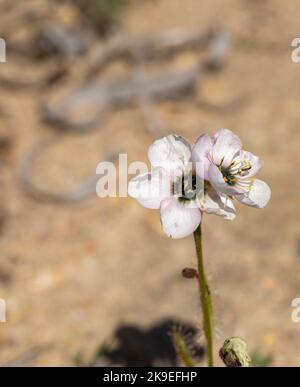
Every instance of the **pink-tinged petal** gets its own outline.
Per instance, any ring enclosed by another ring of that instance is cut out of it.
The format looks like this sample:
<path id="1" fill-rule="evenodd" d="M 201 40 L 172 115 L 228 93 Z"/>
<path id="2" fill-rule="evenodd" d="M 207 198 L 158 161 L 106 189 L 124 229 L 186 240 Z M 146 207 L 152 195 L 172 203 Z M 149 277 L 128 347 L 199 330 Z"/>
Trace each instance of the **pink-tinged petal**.
<path id="1" fill-rule="evenodd" d="M 141 174 L 133 178 L 129 183 L 128 188 L 128 195 L 134 198 L 143 206 L 150 209 L 159 209 L 162 201 L 167 198 L 170 198 L 171 194 L 171 185 L 169 177 L 169 173 L 162 168 L 154 168 L 152 173 L 147 173 Z"/>
<path id="2" fill-rule="evenodd" d="M 236 214 L 235 208 L 233 203 L 231 199 L 227 196 L 216 192 L 211 186 L 206 192 L 204 196 L 199 200 L 199 207 L 202 211 L 210 214 L 214 214 L 222 217 L 227 220 L 232 220 L 235 218 Z"/>
<path id="3" fill-rule="evenodd" d="M 226 183 L 221 172 L 217 166 L 213 164 L 211 164 L 208 171 L 208 179 L 213 187 L 215 188 L 215 190 L 221 193 L 228 195 L 233 195 L 240 194 L 244 191 L 243 190 L 234 186 L 231 186 Z"/>
<path id="4" fill-rule="evenodd" d="M 250 152 L 242 150 L 240 153 L 240 157 L 239 155 L 241 161 L 247 162 L 251 165 L 251 169 L 250 169 L 246 172 L 244 174 L 245 177 L 252 177 L 256 175 L 260 170 L 262 168 L 262 164 L 260 159 L 259 157 L 254 155 Z"/>
<path id="5" fill-rule="evenodd" d="M 173 171 L 179 169 L 183 169 L 185 165 L 191 161 L 191 151 L 189 143 L 182 137 L 177 135 L 170 135 L 155 141 L 149 148 L 148 153 L 148 157 L 153 167 L 162 167 L 169 171 Z"/>
<path id="6" fill-rule="evenodd" d="M 231 131 L 227 129 L 220 129 L 214 137 L 213 139 L 214 143 L 212 151 L 212 156 L 214 164 L 219 166 L 222 162 L 222 167 L 228 167 L 231 163 L 235 155 L 241 150 L 242 146 L 241 139 Z"/>
<path id="7" fill-rule="evenodd" d="M 207 173 L 208 175 L 208 170 L 211 162 L 210 159 L 212 147 L 212 141 L 209 135 L 205 134 L 200 136 L 192 148 L 192 161 L 194 165 L 197 175 L 203 179 L 207 180 L 208 178 Z"/>
<path id="8" fill-rule="evenodd" d="M 268 203 L 271 197 L 271 190 L 269 186 L 263 181 L 258 179 L 255 179 L 249 193 L 243 195 L 239 195 L 235 196 L 236 199 L 242 203 L 256 208 L 264 208 Z"/>
<path id="9" fill-rule="evenodd" d="M 176 239 L 183 238 L 193 233 L 201 222 L 201 211 L 197 208 L 190 208 L 183 203 L 180 203 L 176 198 L 172 198 L 163 201 L 161 207 L 161 221 L 164 232 L 171 238 Z"/>
<path id="10" fill-rule="evenodd" d="M 230 197 L 229 197 L 226 195 L 220 194 L 221 202 L 222 202 L 221 211 L 220 215 L 224 217 L 224 219 L 228 220 L 232 220 L 235 219 L 236 215 L 236 210 L 233 202 Z"/>

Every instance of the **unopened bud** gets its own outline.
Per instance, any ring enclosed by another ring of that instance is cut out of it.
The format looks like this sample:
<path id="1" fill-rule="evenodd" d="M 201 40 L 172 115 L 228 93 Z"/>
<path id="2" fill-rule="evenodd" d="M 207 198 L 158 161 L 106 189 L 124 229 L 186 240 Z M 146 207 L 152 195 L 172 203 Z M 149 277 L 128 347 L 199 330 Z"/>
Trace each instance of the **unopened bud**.
<path id="1" fill-rule="evenodd" d="M 185 278 L 189 279 L 193 278 L 197 278 L 198 276 L 198 275 L 197 271 L 193 268 L 184 268 L 182 271 L 182 276 Z"/>
<path id="2" fill-rule="evenodd" d="M 249 367 L 251 359 L 248 353 L 247 347 L 247 343 L 242 339 L 238 337 L 234 337 L 225 341 L 223 345 L 219 352 L 219 354 L 224 363 L 228 367 Z"/>

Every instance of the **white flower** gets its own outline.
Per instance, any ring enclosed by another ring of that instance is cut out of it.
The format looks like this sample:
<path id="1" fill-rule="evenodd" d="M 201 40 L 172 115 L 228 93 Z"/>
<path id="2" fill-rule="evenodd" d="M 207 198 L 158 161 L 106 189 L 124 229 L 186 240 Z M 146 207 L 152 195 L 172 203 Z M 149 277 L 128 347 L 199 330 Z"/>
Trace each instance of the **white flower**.
<path id="1" fill-rule="evenodd" d="M 207 134 L 200 136 L 193 148 L 193 160 L 197 161 L 196 168 L 197 174 L 209 182 L 218 193 L 233 197 L 242 203 L 253 207 L 262 208 L 266 206 L 270 199 L 271 195 L 271 191 L 268 185 L 264 182 L 254 177 L 261 168 L 261 163 L 258 157 L 249 152 L 242 150 L 242 144 L 239 138 L 234 133 L 227 129 L 220 129 L 214 137 L 210 138 Z"/>
<path id="2" fill-rule="evenodd" d="M 129 195 L 134 198 L 142 205 L 147 208 L 154 209 L 160 209 L 162 226 L 168 236 L 174 238 L 181 238 L 189 235 L 195 231 L 201 221 L 201 212 L 213 213 L 222 216 L 226 219 L 233 219 L 235 216 L 235 208 L 230 198 L 222 192 L 218 193 L 208 181 L 204 181 L 203 170 L 201 174 L 201 166 L 202 158 L 198 160 L 198 155 L 193 153 L 199 150 L 197 145 L 192 151 L 189 144 L 183 137 L 175 135 L 170 135 L 154 142 L 149 148 L 148 155 L 152 168 L 152 172 L 138 175 L 130 181 L 128 189 Z M 206 159 L 203 162 L 206 170 L 209 163 Z M 200 174 L 195 174 L 197 169 Z M 199 160 L 199 166 L 196 165 Z"/>

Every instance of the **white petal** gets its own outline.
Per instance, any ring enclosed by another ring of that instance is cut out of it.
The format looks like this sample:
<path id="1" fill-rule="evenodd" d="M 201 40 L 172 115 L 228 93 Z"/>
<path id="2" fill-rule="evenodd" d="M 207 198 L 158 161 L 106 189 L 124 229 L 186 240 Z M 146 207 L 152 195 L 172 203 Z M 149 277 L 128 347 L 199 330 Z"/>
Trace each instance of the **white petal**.
<path id="1" fill-rule="evenodd" d="M 249 193 L 243 195 L 239 195 L 235 196 L 236 199 L 242 203 L 256 208 L 264 208 L 268 203 L 270 199 L 271 195 L 271 190 L 269 186 L 263 181 L 258 179 L 255 179 L 251 189 Z"/>
<path id="2" fill-rule="evenodd" d="M 159 166 L 171 171 L 178 169 L 183 169 L 185 165 L 191 161 L 191 151 L 189 143 L 182 137 L 177 135 L 171 135 L 155 141 L 149 148 L 148 152 L 148 156 L 151 163 L 155 167 Z"/>
<path id="3" fill-rule="evenodd" d="M 208 179 L 213 187 L 215 188 L 215 190 L 221 193 L 228 195 L 233 195 L 240 194 L 244 191 L 242 189 L 232 186 L 228 185 L 225 181 L 222 174 L 217 166 L 213 164 L 211 164 L 208 171 Z"/>
<path id="4" fill-rule="evenodd" d="M 232 220 L 236 217 L 235 213 L 236 213 L 234 205 L 232 201 L 228 196 L 218 193 L 211 187 L 206 192 L 199 202 L 200 210 L 210 214 L 214 214 L 222 217 L 227 220 Z"/>
<path id="5" fill-rule="evenodd" d="M 251 166 L 251 169 L 244 175 L 247 179 L 247 177 L 252 177 L 256 175 L 262 167 L 262 165 L 261 161 L 259 157 L 254 155 L 250 152 L 242 150 L 240 153 L 240 160 L 249 162 Z"/>
<path id="6" fill-rule="evenodd" d="M 228 220 L 232 220 L 235 219 L 236 215 L 236 212 L 234 204 L 230 197 L 229 197 L 226 195 L 220 194 L 220 197 L 223 204 L 223 208 L 221 205 L 221 210 L 220 215 L 224 217 L 224 219 Z"/>
<path id="7" fill-rule="evenodd" d="M 235 155 L 241 150 L 242 146 L 241 139 L 231 131 L 227 129 L 220 129 L 216 134 L 213 139 L 214 143 L 212 151 L 212 156 L 214 164 L 220 165 L 222 161 L 222 166 L 228 167 L 232 161 Z"/>
<path id="8" fill-rule="evenodd" d="M 192 148 L 192 160 L 195 166 L 196 171 L 198 176 L 206 180 L 208 179 L 207 172 L 208 174 L 208 169 L 211 162 L 210 159 L 210 153 L 212 149 L 212 141 L 210 137 L 206 134 L 200 136 Z"/>
<path id="9" fill-rule="evenodd" d="M 162 168 L 154 168 L 152 173 L 147 173 L 141 174 L 133 178 L 129 183 L 128 188 L 128 195 L 134 198 L 143 206 L 147 208 L 154 209 L 159 209 L 162 201 L 163 200 L 170 197 L 171 193 L 171 184 L 169 178 L 169 173 Z"/>
<path id="10" fill-rule="evenodd" d="M 196 229 L 200 223 L 201 219 L 201 211 L 197 208 L 191 208 L 187 207 L 184 203 L 180 203 L 176 198 L 172 198 L 163 201 L 161 207 L 161 221 L 163 229 L 168 236 L 172 238 L 177 239 L 185 237 L 193 233 Z"/>

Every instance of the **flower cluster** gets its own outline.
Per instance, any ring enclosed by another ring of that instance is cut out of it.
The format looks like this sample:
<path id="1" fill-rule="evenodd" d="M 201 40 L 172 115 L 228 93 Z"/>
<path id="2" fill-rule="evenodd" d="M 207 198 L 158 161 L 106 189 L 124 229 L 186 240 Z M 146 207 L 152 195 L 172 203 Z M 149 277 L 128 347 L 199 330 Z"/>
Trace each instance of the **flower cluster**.
<path id="1" fill-rule="evenodd" d="M 129 195 L 137 200 L 144 207 L 152 209 L 160 209 L 162 227 L 170 238 L 183 238 L 194 232 L 201 221 L 202 212 L 211 213 L 221 216 L 229 220 L 234 220 L 235 214 L 234 199 L 244 204 L 258 208 L 264 208 L 272 195 L 268 185 L 255 177 L 261 167 L 260 159 L 251 153 L 242 149 L 242 144 L 238 136 L 227 129 L 221 129 L 212 137 L 206 134 L 200 136 L 192 148 L 182 136 L 170 135 L 154 142 L 149 148 L 148 155 L 152 169 L 151 173 L 140 174 L 130 181 L 128 189 Z"/>

